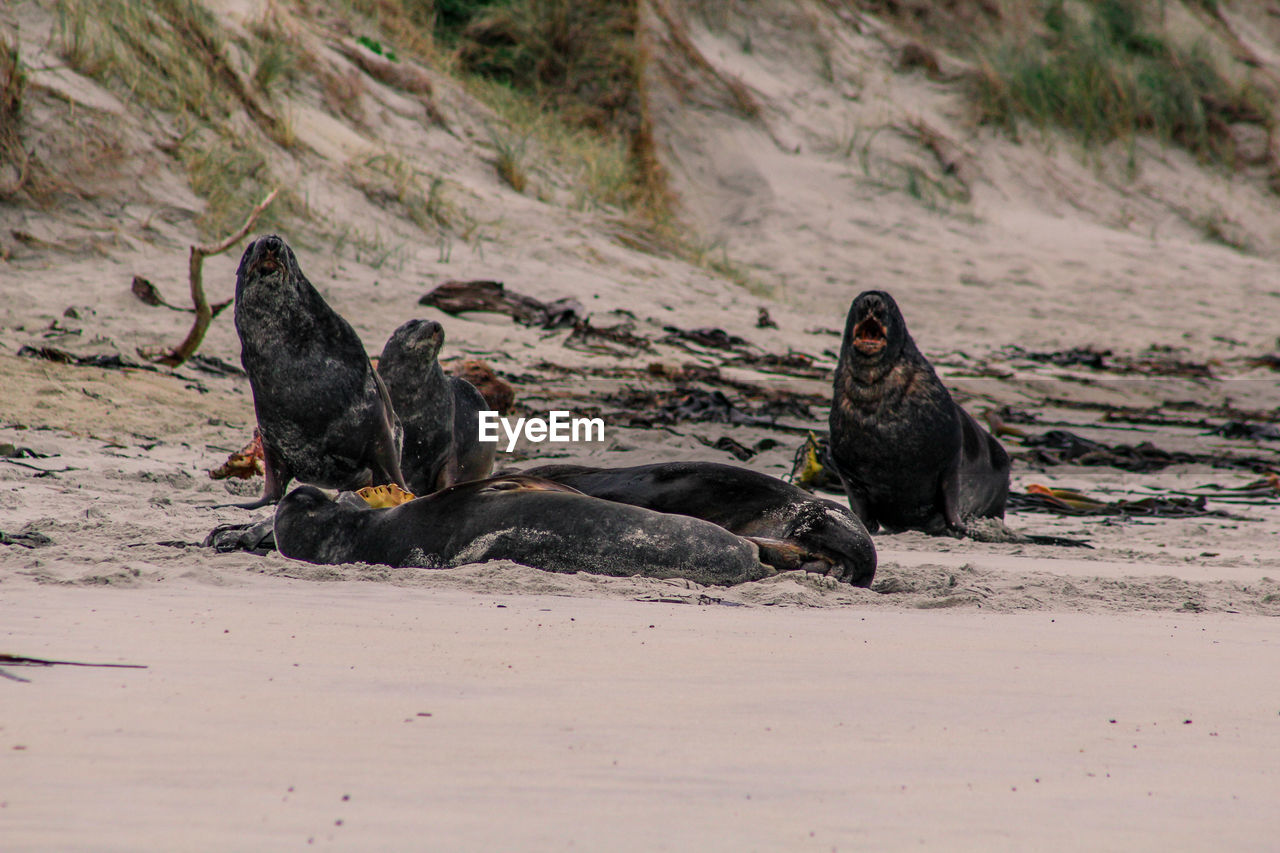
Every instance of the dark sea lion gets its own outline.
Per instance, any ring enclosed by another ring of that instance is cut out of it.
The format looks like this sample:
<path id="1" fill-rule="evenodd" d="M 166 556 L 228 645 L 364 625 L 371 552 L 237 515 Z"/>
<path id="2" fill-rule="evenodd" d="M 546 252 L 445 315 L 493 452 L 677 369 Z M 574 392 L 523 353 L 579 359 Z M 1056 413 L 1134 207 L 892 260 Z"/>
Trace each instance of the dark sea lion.
<path id="1" fill-rule="evenodd" d="M 881 525 L 892 530 L 915 528 L 932 533 L 963 533 L 965 520 L 980 517 L 1003 518 L 1009 483 L 1010 459 L 1000 443 L 955 402 L 910 336 L 897 304 L 888 293 L 868 290 L 857 297 L 850 307 L 834 383 L 834 397 L 830 415 L 830 457 L 844 485 L 851 507 L 873 533 Z"/>
<path id="2" fill-rule="evenodd" d="M 801 489 L 765 474 L 726 464 L 703 462 L 674 462 L 610 469 L 571 465 L 548 465 L 526 470 L 523 474 L 562 483 L 593 497 L 706 520 L 759 545 L 762 561 L 780 570 L 802 569 L 824 573 L 856 586 L 869 586 L 875 574 L 876 554 L 869 534 L 859 519 L 840 504 L 812 496 Z"/>
<path id="3" fill-rule="evenodd" d="M 437 359 L 445 339 L 443 328 L 435 321 L 415 319 L 400 325 L 384 346 L 377 369 L 385 383 L 404 431 L 401 464 L 410 491 L 422 496 L 457 482 L 486 478 L 491 472 L 498 444 L 479 441 L 479 413 L 489 408 L 481 393 L 465 379 L 445 375 Z"/>
<path id="4" fill-rule="evenodd" d="M 331 500 L 320 490 L 303 485 L 280 501 L 275 514 L 275 540 L 282 555 L 323 565 L 358 561 L 398 566 L 447 567 L 502 558 L 549 571 L 687 579 L 703 584 L 730 585 L 774 575 L 773 569 L 760 563 L 755 545 L 712 524 L 689 517 L 665 514 L 592 498 L 561 485 L 534 478 L 515 476 L 462 483 L 389 509 L 370 509 L 347 499 Z"/>
<path id="5" fill-rule="evenodd" d="M 279 501 L 291 479 L 341 489 L 393 483 L 405 486 L 400 470 L 398 425 L 388 392 L 374 370 L 355 330 L 325 302 L 301 271 L 294 253 L 281 237 L 270 235 L 255 240 L 246 248 L 237 271 L 234 320 L 242 345 L 242 362 L 251 384 L 263 449 L 266 485 L 262 499 L 243 507 L 254 508 Z"/>

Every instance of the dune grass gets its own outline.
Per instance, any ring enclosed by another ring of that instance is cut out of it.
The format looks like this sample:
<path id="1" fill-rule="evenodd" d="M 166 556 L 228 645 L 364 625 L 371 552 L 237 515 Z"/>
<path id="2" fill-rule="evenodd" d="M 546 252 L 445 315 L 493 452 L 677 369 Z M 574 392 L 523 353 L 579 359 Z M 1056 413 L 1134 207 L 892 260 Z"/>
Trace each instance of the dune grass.
<path id="1" fill-rule="evenodd" d="M 469 231 L 475 223 L 465 212 L 447 199 L 447 183 L 443 178 L 426 174 L 395 153 L 388 151 L 374 155 L 361 157 L 347 164 L 353 183 L 373 203 L 384 207 L 397 206 L 401 214 L 427 233 L 442 233 L 452 230 Z"/>
<path id="2" fill-rule="evenodd" d="M 974 76 L 972 92 L 982 121 L 996 125 L 1016 136 L 1019 121 L 1026 120 L 1041 128 L 1060 127 L 1090 145 L 1130 139 L 1145 132 L 1189 150 L 1202 160 L 1234 165 L 1234 152 L 1227 126 L 1234 122 L 1267 123 L 1269 111 L 1256 89 L 1227 81 L 1203 50 L 1179 48 L 1148 27 L 1142 6 L 1135 0 L 1098 0 L 1080 12 L 1058 0 L 1051 0 L 1040 7 L 1038 36 L 1008 35 L 983 54 L 980 72 Z"/>
<path id="3" fill-rule="evenodd" d="M 234 230 L 271 189 L 282 186 L 272 170 L 268 157 L 262 146 L 251 139 L 224 131 L 203 129 L 192 133 L 177 149 L 177 154 L 186 171 L 192 190 L 206 201 L 205 208 L 196 222 L 199 231 L 205 239 L 219 238 Z M 274 204 L 259 217 L 258 224 L 263 230 L 277 230 L 291 220 L 305 217 L 307 210 L 295 194 L 285 186 Z"/>
<path id="4" fill-rule="evenodd" d="M 20 58 L 18 46 L 0 38 L 0 170 L 13 173 L 0 175 L 0 198 L 10 197 L 20 191 L 26 179 L 28 157 L 23 149 L 19 133 L 19 127 L 22 117 L 22 106 L 27 83 L 27 73 Z"/>
<path id="5" fill-rule="evenodd" d="M 192 0 L 157 0 L 149 5 L 122 0 L 58 0 L 56 43 L 71 67 L 152 108 L 180 115 L 187 114 L 209 120 L 226 117 L 235 102 L 208 61 L 209 53 L 221 53 L 224 41 L 219 24 L 207 9 Z"/>

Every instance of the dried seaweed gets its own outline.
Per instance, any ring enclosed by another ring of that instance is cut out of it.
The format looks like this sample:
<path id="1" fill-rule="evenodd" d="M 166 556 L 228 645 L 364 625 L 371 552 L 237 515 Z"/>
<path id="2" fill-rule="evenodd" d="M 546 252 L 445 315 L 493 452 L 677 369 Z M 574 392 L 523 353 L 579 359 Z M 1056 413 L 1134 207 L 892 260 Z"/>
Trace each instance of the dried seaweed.
<path id="1" fill-rule="evenodd" d="M 231 478 L 248 479 L 265 473 L 263 445 L 259 431 L 255 426 L 252 440 L 239 450 L 230 454 L 225 462 L 217 468 L 207 471 L 210 479 L 218 480 Z"/>
<path id="2" fill-rule="evenodd" d="M 1066 430 L 1052 430 L 1038 435 L 1028 435 L 1023 440 L 1024 445 L 1036 449 L 1028 458 L 1028 462 L 1049 466 L 1072 464 L 1091 466 L 1108 466 L 1135 472 L 1157 471 L 1174 464 L 1186 464 L 1200 461 L 1195 455 L 1186 453 L 1172 453 L 1156 447 L 1148 442 L 1132 445 L 1123 444 L 1111 446 L 1082 437 Z"/>
<path id="3" fill-rule="evenodd" d="M 745 366 L 766 372 L 807 379 L 830 380 L 833 374 L 833 369 L 815 365 L 815 358 L 803 353 L 790 351 L 784 354 L 765 353 L 761 354 L 747 353 L 725 362 L 725 366 Z"/>
<path id="4" fill-rule="evenodd" d="M 1143 353 L 1131 356 L 1117 356 L 1110 350 L 1101 350 L 1088 346 L 1048 352 L 1029 351 L 1015 345 L 1008 345 L 1003 351 L 1011 358 L 1017 358 L 1064 367 L 1085 367 L 1095 370 L 1126 374 L 1139 374 L 1151 376 L 1176 376 L 1188 378 L 1214 378 L 1209 364 L 1176 358 L 1172 349 L 1154 347 Z"/>
<path id="5" fill-rule="evenodd" d="M 187 362 L 188 366 L 215 376 L 230 376 L 243 377 L 247 375 L 243 369 L 239 366 L 216 357 L 198 354 L 190 357 Z"/>
<path id="6" fill-rule="evenodd" d="M 1033 485 L 1024 493 L 1010 492 L 1006 508 L 1009 513 L 1032 512 L 1077 516 L 1108 516 L 1166 518 L 1216 517 L 1238 520 L 1252 520 L 1223 510 L 1209 509 L 1206 505 L 1206 497 L 1181 495 L 1153 496 L 1129 500 L 1104 501 L 1076 492 Z"/>
<path id="7" fill-rule="evenodd" d="M 788 480 L 799 487 L 811 492 L 820 489 L 827 491 L 844 492 L 844 487 L 829 459 L 829 437 L 810 431 L 794 456 L 792 469 Z"/>
<path id="8" fill-rule="evenodd" d="M 52 540 L 43 534 L 32 531 L 10 534 L 0 531 L 0 545 L 17 546 L 32 549 L 51 544 Z"/>
<path id="9" fill-rule="evenodd" d="M 466 359 L 449 365 L 445 368 L 450 375 L 464 379 L 476 388 L 485 400 L 489 409 L 496 411 L 501 415 L 508 415 L 512 410 L 517 396 L 512 385 L 499 376 L 487 362 L 476 359 Z"/>
<path id="10" fill-rule="evenodd" d="M 106 369 L 137 369 L 158 372 L 158 367 L 129 360 L 118 354 L 78 355 L 59 348 L 46 346 L 35 347 L 24 345 L 17 352 L 17 356 L 21 357 L 42 359 L 64 364 L 96 367 Z"/>
<path id="11" fill-rule="evenodd" d="M 1226 422 L 1212 430 L 1212 434 L 1231 439 L 1247 439 L 1280 440 L 1280 428 L 1273 424 L 1259 424 L 1233 420 Z"/>
<path id="12" fill-rule="evenodd" d="M 705 422 L 758 427 L 800 434 L 808 432 L 808 428 L 778 422 L 776 416 L 761 413 L 729 399 L 722 391 L 683 387 L 679 387 L 671 390 L 643 389 L 632 388 L 620 393 L 599 395 L 596 399 L 607 404 L 618 406 L 620 410 L 610 416 L 610 421 L 634 427 L 677 424 L 683 422 Z"/>
<path id="13" fill-rule="evenodd" d="M 779 442 L 771 438 L 763 438 L 756 442 L 752 447 L 748 447 L 730 436 L 724 435 L 714 441 L 700 436 L 693 436 L 699 441 L 706 446 L 729 453 L 740 461 L 747 461 L 760 453 L 778 446 Z"/>
<path id="14" fill-rule="evenodd" d="M 572 331 L 562 344 L 567 348 L 602 354 L 626 356 L 633 355 L 639 351 L 650 351 L 654 348 L 647 338 L 634 334 L 634 324 L 626 322 L 609 327 L 593 327 L 588 318 L 575 323 Z"/>
<path id="15" fill-rule="evenodd" d="M 1276 467 L 1280 460 L 1223 453 L 1191 453 L 1166 451 L 1145 441 L 1135 445 L 1123 444 L 1109 445 L 1088 439 L 1066 430 L 1051 430 L 1043 434 L 1026 436 L 1023 440 L 1024 445 L 1034 450 L 1025 456 L 1029 463 L 1044 466 L 1071 464 L 1090 466 L 1108 466 L 1135 472 L 1147 472 L 1158 471 L 1175 464 L 1205 464 L 1215 467 L 1238 468 L 1259 472 L 1269 471 Z"/>
<path id="16" fill-rule="evenodd" d="M 1268 353 L 1258 356 L 1245 359 L 1250 366 L 1259 367 L 1266 367 L 1272 370 L 1280 370 L 1280 353 Z"/>
<path id="17" fill-rule="evenodd" d="M 0 457 L 9 459 L 28 458 L 49 458 L 50 454 L 40 453 L 29 448 L 5 442 L 0 444 Z"/>
<path id="18" fill-rule="evenodd" d="M 746 349 L 753 347 L 745 339 L 732 335 L 721 329 L 713 327 L 706 327 L 687 330 L 671 325 L 663 326 L 663 331 L 668 333 L 660 342 L 681 346 L 686 342 L 709 348 L 722 350 L 735 351 Z"/>

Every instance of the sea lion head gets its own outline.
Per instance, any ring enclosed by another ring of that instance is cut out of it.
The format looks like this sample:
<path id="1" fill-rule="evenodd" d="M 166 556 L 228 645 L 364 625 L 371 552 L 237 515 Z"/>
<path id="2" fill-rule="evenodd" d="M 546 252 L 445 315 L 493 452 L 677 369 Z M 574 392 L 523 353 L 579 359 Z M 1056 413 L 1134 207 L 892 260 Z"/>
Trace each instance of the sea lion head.
<path id="1" fill-rule="evenodd" d="M 844 348 L 856 361 L 871 362 L 890 362 L 896 359 L 906 343 L 907 335 L 904 319 L 893 297 L 885 291 L 865 291 L 854 300 L 849 311 L 844 336 Z"/>
<path id="2" fill-rule="evenodd" d="M 324 492 L 314 486 L 302 485 L 287 494 L 277 505 L 275 515 L 275 534 L 278 551 L 286 557 L 316 563 L 345 562 L 344 546 L 351 538 L 351 525 L 346 519 L 359 511 L 329 498 Z"/>
<path id="3" fill-rule="evenodd" d="M 431 320 L 415 319 L 406 322 L 396 329 L 384 348 L 380 362 L 387 362 L 397 357 L 411 359 L 412 363 L 419 365 L 436 361 L 444 343 L 444 330 L 440 323 Z"/>
<path id="4" fill-rule="evenodd" d="M 237 289 L 250 284 L 267 284 L 280 282 L 291 276 L 300 274 L 296 257 L 284 239 L 273 233 L 258 238 L 249 244 L 242 256 L 237 272 Z"/>

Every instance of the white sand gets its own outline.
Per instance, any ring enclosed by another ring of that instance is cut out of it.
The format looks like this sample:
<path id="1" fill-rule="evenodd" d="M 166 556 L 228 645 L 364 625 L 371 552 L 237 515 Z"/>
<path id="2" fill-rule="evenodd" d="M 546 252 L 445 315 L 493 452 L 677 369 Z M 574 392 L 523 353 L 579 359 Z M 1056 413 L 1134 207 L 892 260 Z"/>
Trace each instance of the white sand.
<path id="1" fill-rule="evenodd" d="M 392 589 L 378 584 L 257 582 L 222 589 L 183 582 L 133 591 L 37 589 L 5 594 L 6 645 L 42 655 L 147 662 L 149 670 L 22 670 L 32 685 L 12 685 L 1 735 L 6 849 L 283 849 L 313 841 L 346 849 L 896 849 L 920 844 L 948 850 L 1104 849 L 1267 849 L 1274 838 L 1280 684 L 1265 675 L 1280 666 L 1280 649 L 1270 622 L 1231 616 L 1137 616 L 765 610 L 638 603 L 596 599 Z"/>

